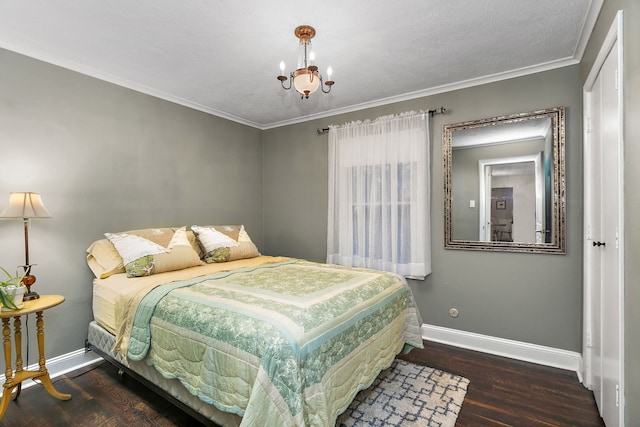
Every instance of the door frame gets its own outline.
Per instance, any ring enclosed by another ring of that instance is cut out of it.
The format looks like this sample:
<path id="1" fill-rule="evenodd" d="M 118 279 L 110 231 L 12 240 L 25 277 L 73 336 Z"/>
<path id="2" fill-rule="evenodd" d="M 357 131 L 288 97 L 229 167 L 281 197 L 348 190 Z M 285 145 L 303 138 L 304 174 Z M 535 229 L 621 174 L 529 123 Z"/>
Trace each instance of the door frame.
<path id="1" fill-rule="evenodd" d="M 619 418 L 621 427 L 625 425 L 624 412 L 625 405 L 624 366 L 624 194 L 624 105 L 623 74 L 624 70 L 623 43 L 623 11 L 619 10 L 596 58 L 583 87 L 584 131 L 584 220 L 583 271 L 584 275 L 583 328 L 583 361 L 582 372 L 584 385 L 592 390 L 593 372 L 591 347 L 592 331 L 592 320 L 594 316 L 592 309 L 593 299 L 594 278 L 589 267 L 596 254 L 591 247 L 593 240 L 590 227 L 594 220 L 594 204 L 593 189 L 589 184 L 589 178 L 591 171 L 591 153 L 589 148 L 591 141 L 589 117 L 592 116 L 590 100 L 591 92 L 602 67 L 610 51 L 617 41 L 618 67 L 618 87 L 617 100 L 619 115 L 618 125 L 620 130 L 617 145 L 620 157 L 619 180 L 619 221 L 618 242 L 620 253 L 618 266 L 619 270 L 618 291 L 620 296 L 618 301 L 619 325 L 620 382 L 619 387 Z"/>
<path id="2" fill-rule="evenodd" d="M 535 201 L 536 209 L 535 213 L 536 217 L 535 221 L 537 225 L 540 217 L 544 223 L 544 218 L 538 216 L 544 214 L 544 187 L 542 157 L 540 153 L 537 154 L 490 159 L 482 159 L 478 161 L 479 191 L 479 241 L 491 241 L 491 198 L 492 178 L 489 167 L 497 165 L 502 165 L 516 163 L 534 163 L 534 171 L 535 188 L 536 194 Z M 538 240 L 537 226 L 535 232 L 536 238 L 535 243 L 540 243 Z"/>

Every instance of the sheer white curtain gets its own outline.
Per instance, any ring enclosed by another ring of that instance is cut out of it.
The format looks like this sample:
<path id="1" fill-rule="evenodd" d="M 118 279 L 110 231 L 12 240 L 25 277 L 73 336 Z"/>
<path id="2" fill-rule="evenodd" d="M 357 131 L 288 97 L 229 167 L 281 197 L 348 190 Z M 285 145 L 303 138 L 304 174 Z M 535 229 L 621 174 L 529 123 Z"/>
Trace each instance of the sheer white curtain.
<path id="1" fill-rule="evenodd" d="M 329 126 L 329 181 L 327 259 L 328 263 L 390 271 L 411 278 L 422 279 L 431 272 L 429 196 L 430 189 L 429 156 L 429 113 L 408 112 L 398 115 L 381 117 L 372 121 L 354 122 L 340 126 Z"/>

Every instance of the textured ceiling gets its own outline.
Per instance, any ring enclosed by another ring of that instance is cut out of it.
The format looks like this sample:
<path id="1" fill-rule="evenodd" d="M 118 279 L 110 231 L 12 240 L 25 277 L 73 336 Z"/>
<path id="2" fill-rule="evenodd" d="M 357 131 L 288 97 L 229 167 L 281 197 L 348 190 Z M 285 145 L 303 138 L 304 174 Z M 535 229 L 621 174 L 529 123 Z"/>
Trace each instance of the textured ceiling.
<path id="1" fill-rule="evenodd" d="M 580 59 L 603 0 L 399 0 L 330 0 L 311 2 L 284 0 L 273 2 L 254 0 L 235 1 L 171 0 L 0 0 L 0 47 L 181 104 L 262 129 L 417 97 L 577 63 Z M 304 100 L 292 90 L 284 92 L 276 79 L 281 59 L 291 71 L 297 59 L 297 40 L 292 32 L 300 24 L 313 25 L 318 33 L 312 42 L 320 72 L 324 73 L 328 64 L 333 68 L 335 84 L 330 94 L 316 93 Z"/>

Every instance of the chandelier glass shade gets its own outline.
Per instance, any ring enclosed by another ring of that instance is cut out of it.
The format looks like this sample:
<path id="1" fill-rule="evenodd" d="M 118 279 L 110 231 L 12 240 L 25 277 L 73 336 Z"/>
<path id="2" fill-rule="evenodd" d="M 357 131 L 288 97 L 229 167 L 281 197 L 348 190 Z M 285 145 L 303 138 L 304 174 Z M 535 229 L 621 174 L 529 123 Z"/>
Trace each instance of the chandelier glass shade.
<path id="1" fill-rule="evenodd" d="M 303 68 L 295 71 L 292 76 L 294 88 L 296 89 L 296 91 L 303 95 L 307 98 L 310 93 L 314 93 L 320 85 L 321 78 L 317 71 L 313 71 Z"/>
<path id="2" fill-rule="evenodd" d="M 315 29 L 307 24 L 296 28 L 294 33 L 299 40 L 299 47 L 297 69 L 289 74 L 289 78 L 285 74 L 285 65 L 283 61 L 280 62 L 280 74 L 276 77 L 281 83 L 283 89 L 288 90 L 293 86 L 302 98 L 308 99 L 310 94 L 316 92 L 320 87 L 323 93 L 329 93 L 334 82 L 331 78 L 332 73 L 331 66 L 327 70 L 327 80 L 323 82 L 323 78 L 314 62 L 315 56 L 311 49 L 311 40 L 315 35 Z M 289 80 L 288 86 L 284 86 L 287 80 Z M 327 87 L 326 91 L 324 86 Z"/>

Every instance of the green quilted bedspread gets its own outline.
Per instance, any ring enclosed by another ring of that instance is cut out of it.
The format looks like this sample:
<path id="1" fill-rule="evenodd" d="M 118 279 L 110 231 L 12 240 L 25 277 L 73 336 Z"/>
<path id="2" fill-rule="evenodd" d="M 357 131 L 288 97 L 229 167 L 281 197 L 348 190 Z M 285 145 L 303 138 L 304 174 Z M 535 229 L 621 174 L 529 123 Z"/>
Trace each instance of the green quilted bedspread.
<path id="1" fill-rule="evenodd" d="M 242 426 L 312 425 L 333 426 L 337 415 L 343 411 L 359 390 L 368 386 L 381 369 L 388 367 L 396 353 L 404 347 L 422 347 L 419 316 L 405 280 L 393 274 L 294 260 L 235 270 L 167 284 L 155 288 L 144 297 L 136 312 L 127 355 L 132 360 L 144 360 L 168 378 L 178 378 L 191 393 L 222 410 L 243 416 Z"/>

